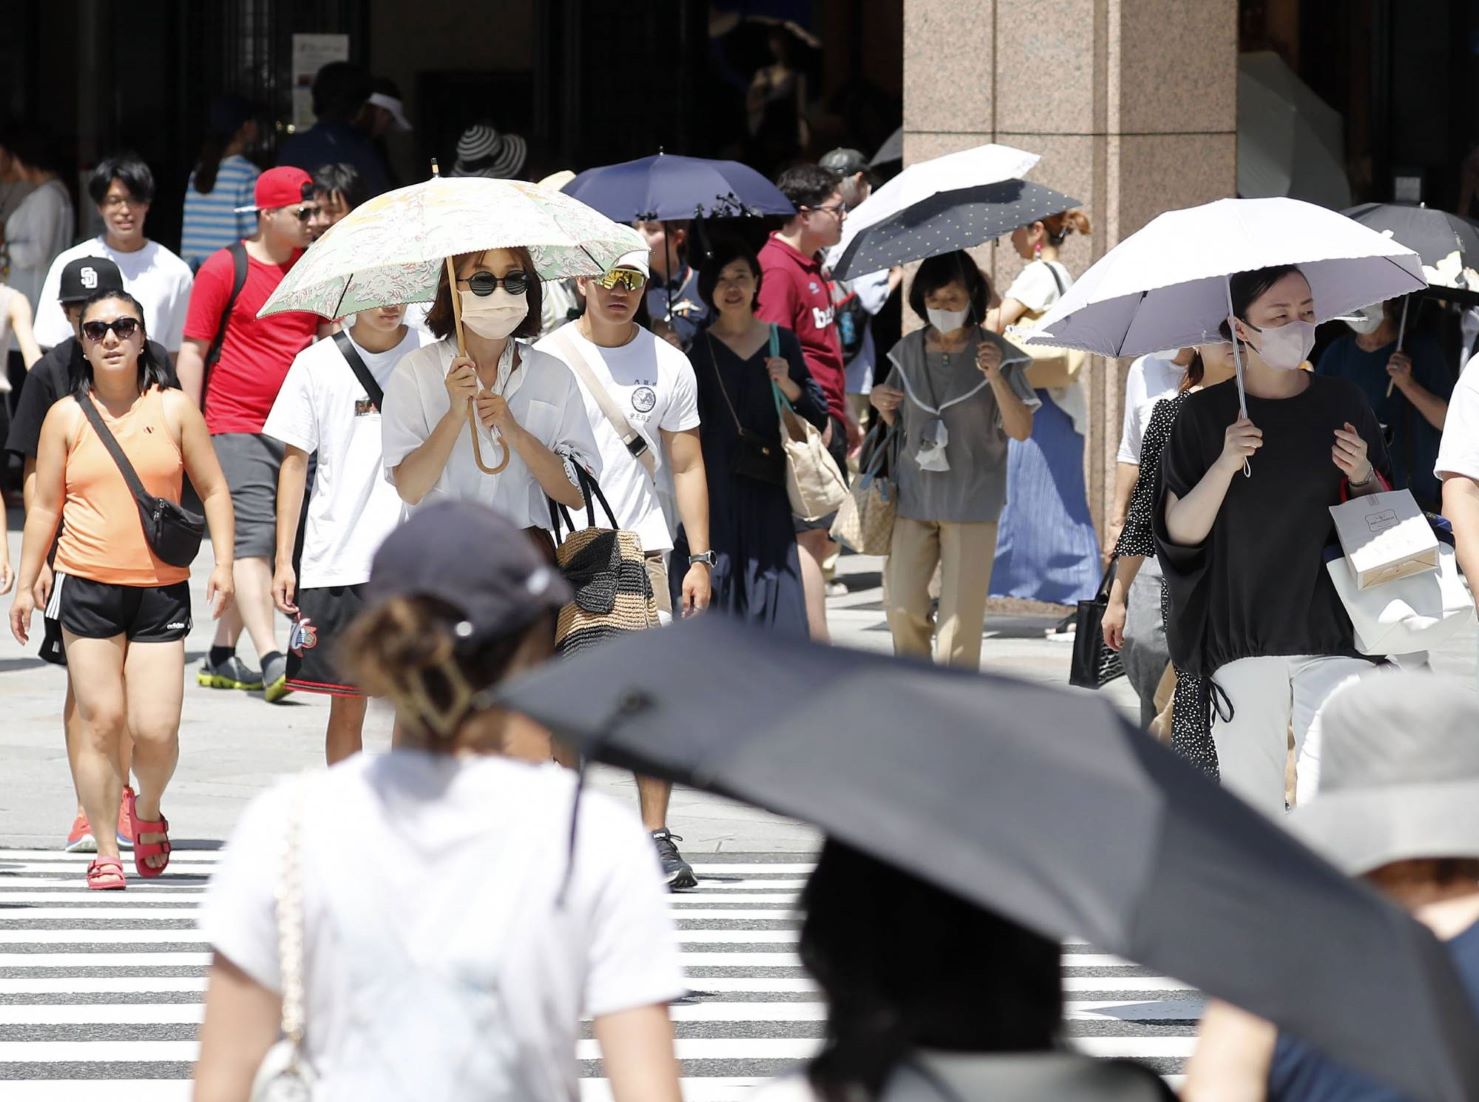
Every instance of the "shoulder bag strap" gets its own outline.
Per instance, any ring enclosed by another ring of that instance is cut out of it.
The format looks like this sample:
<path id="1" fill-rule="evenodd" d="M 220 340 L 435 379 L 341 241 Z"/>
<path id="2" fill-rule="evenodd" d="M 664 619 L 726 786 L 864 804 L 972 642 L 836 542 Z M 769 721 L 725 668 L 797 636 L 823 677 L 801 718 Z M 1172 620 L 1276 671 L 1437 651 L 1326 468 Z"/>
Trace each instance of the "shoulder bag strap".
<path id="1" fill-rule="evenodd" d="M 384 395 L 383 390 L 376 381 L 347 333 L 341 330 L 333 335 L 333 340 L 343 357 L 370 398 L 377 411 L 381 409 Z"/>
<path id="2" fill-rule="evenodd" d="M 231 315 L 247 279 L 249 266 L 244 242 L 238 240 L 228 247 L 233 260 L 233 283 L 231 291 L 218 323 L 217 330 L 205 356 L 201 386 L 201 406 L 204 410 L 210 374 L 221 355 Z"/>
<path id="3" fill-rule="evenodd" d="M 707 351 L 719 390 L 738 432 L 743 432 L 744 430 L 723 381 L 712 345 L 714 339 L 709 331 L 705 328 L 703 335 L 705 339 Z"/>
<path id="4" fill-rule="evenodd" d="M 1066 293 L 1066 288 L 1062 278 L 1057 269 L 1054 262 L 1050 261 L 1044 261 L 1056 285 L 1060 298 Z"/>
<path id="5" fill-rule="evenodd" d="M 593 396 L 598 406 L 624 445 L 650 477 L 655 478 L 656 460 L 646 438 L 634 429 L 618 407 L 608 391 L 597 379 L 583 352 L 563 327 L 554 334 L 555 341 L 566 354 L 567 361 Z"/>
<path id="6" fill-rule="evenodd" d="M 76 400 L 102 443 L 108 451 L 139 504 L 148 510 L 154 507 L 155 495 L 149 494 L 123 450 L 105 423 L 88 394 L 83 393 L 76 395 Z"/>
<path id="7" fill-rule="evenodd" d="M 794 408 L 791 403 L 782 392 L 777 384 L 772 379 L 771 387 L 778 415 L 788 411 L 794 413 Z M 768 351 L 769 357 L 780 357 L 779 333 L 777 324 L 769 323 Z"/>
<path id="8" fill-rule="evenodd" d="M 277 885 L 275 907 L 277 924 L 279 964 L 282 988 L 281 1005 L 281 1033 L 301 1054 L 305 1031 L 304 957 L 306 945 L 302 859 L 303 820 L 308 800 L 309 777 L 303 776 L 298 782 L 290 804 L 281 860 L 281 879 Z"/>

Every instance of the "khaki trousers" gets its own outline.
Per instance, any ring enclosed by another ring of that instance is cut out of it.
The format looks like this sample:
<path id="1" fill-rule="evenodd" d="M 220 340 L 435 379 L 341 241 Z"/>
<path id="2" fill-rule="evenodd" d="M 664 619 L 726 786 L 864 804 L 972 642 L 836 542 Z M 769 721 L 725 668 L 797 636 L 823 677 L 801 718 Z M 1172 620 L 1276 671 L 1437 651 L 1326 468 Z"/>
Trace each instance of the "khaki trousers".
<path id="1" fill-rule="evenodd" d="M 923 657 L 933 655 L 937 663 L 979 670 L 985 610 L 996 547 L 997 523 L 923 522 L 901 517 L 895 521 L 890 553 L 885 568 L 887 616 L 896 654 Z M 940 575 L 939 609 L 934 621 L 931 617 L 930 583 L 938 566 Z"/>

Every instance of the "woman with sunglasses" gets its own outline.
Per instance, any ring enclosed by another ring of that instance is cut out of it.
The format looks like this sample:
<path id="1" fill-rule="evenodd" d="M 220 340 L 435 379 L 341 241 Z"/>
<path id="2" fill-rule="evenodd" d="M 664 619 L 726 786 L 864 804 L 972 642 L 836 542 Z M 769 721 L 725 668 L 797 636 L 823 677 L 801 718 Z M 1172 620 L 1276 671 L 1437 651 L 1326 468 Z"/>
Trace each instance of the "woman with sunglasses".
<path id="1" fill-rule="evenodd" d="M 570 464 L 577 463 L 599 474 L 599 454 L 578 386 L 567 366 L 527 343 L 541 332 L 541 284 L 528 250 L 516 247 L 455 256 L 456 287 L 443 275 L 425 325 L 439 340 L 404 357 L 387 387 L 382 418 L 385 469 L 410 509 L 441 499 L 468 499 L 489 505 L 528 531 L 553 558 L 548 497 L 573 508 L 584 504 Z M 458 294 L 466 355 L 458 355 L 451 295 Z M 497 466 L 506 453 L 507 466 L 494 475 L 482 468 Z M 468 408 L 474 410 L 476 429 L 469 431 Z"/>
<path id="2" fill-rule="evenodd" d="M 202 498 L 215 559 L 206 594 L 214 618 L 233 600 L 233 512 L 229 492 L 200 411 L 179 389 L 165 389 L 165 371 L 148 349 L 141 304 L 124 292 L 102 290 L 84 303 L 81 324 L 84 359 L 76 393 L 52 406 L 43 425 L 37 454 L 34 503 L 27 515 L 18 584 L 9 619 L 14 636 L 25 645 L 35 607 L 33 589 L 49 548 L 58 539 L 48 614 L 60 620 L 81 730 L 69 751 L 75 784 L 90 823 L 111 822 L 123 798 L 134 826 L 134 864 L 140 877 L 158 877 L 170 860 L 169 826 L 160 803 L 176 764 L 183 688 L 184 640 L 191 627 L 189 568 L 162 562 L 146 538 L 138 504 L 122 472 L 86 413 L 94 409 L 150 494 L 178 502 L 186 473 Z M 123 889 L 126 885 L 114 832 L 97 831 L 97 856 L 86 872 L 90 889 Z M 126 730 L 132 737 L 137 793 L 128 788 L 119 753 Z"/>

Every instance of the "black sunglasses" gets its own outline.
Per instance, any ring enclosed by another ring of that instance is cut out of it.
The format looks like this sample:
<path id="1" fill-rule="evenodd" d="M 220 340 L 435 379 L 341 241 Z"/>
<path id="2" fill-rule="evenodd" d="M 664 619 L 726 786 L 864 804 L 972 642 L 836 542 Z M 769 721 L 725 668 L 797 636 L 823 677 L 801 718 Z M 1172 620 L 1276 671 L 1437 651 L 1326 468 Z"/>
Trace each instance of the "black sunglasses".
<path id="1" fill-rule="evenodd" d="M 83 323 L 81 328 L 85 337 L 94 342 L 101 342 L 111 329 L 118 337 L 125 340 L 130 338 L 140 331 L 141 324 L 136 318 L 125 316 L 109 322 L 92 321 Z"/>
<path id="2" fill-rule="evenodd" d="M 458 283 L 465 283 L 474 294 L 480 297 L 488 297 L 501 284 L 510 295 L 521 296 L 527 292 L 530 281 L 530 275 L 522 270 L 515 270 L 500 278 L 488 272 L 479 272 L 466 279 L 459 279 Z"/>

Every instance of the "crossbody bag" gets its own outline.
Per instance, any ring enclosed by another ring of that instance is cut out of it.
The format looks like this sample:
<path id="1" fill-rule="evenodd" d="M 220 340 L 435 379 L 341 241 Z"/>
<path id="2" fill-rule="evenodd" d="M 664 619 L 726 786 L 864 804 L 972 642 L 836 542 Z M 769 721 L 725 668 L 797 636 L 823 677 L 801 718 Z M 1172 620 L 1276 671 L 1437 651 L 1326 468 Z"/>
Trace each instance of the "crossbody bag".
<path id="1" fill-rule="evenodd" d="M 381 411 L 384 395 L 382 389 L 359 354 L 358 350 L 346 333 L 341 331 L 334 334 L 332 339 L 373 404 L 376 411 Z"/>
<path id="2" fill-rule="evenodd" d="M 77 401 L 95 432 L 108 451 L 126 481 L 138 507 L 146 540 L 153 552 L 161 561 L 174 566 L 189 566 L 197 555 L 205 530 L 204 517 L 166 498 L 150 494 L 88 395 L 84 393 L 77 396 Z"/>
<path id="3" fill-rule="evenodd" d="M 784 486 L 786 477 L 786 462 L 779 438 L 770 440 L 743 425 L 724 384 L 717 362 L 712 343 L 714 339 L 706 329 L 704 335 L 706 347 L 717 386 L 736 428 L 738 443 L 731 460 L 731 470 L 735 475 L 769 485 Z"/>

